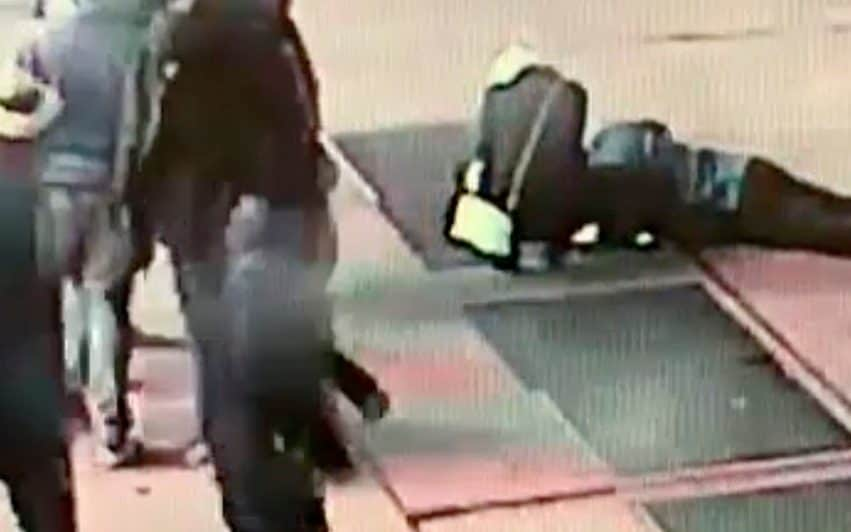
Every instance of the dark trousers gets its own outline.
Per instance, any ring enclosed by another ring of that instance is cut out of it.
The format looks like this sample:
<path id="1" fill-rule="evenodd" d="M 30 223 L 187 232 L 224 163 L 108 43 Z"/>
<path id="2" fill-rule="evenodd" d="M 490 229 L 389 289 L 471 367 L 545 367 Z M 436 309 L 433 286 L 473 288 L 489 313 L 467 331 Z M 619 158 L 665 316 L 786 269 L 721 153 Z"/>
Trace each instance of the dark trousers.
<path id="1" fill-rule="evenodd" d="M 322 314 L 312 312 L 312 296 L 307 284 L 309 265 L 299 258 L 302 253 L 300 233 L 302 218 L 296 212 L 275 220 L 287 231 L 267 246 L 282 252 L 283 260 L 275 259 L 244 269 L 220 255 L 204 261 L 178 257 L 182 299 L 189 329 L 198 346 L 202 409 L 202 431 L 210 449 L 222 497 L 224 520 L 234 532 L 327 531 L 322 497 L 315 493 L 313 453 L 304 447 L 323 415 L 321 379 L 325 371 L 324 341 L 319 331 Z M 284 435 L 284 449 L 275 449 L 275 436 Z M 302 293 L 309 299 L 291 304 Z M 306 458 L 298 459 L 299 446 Z M 321 312 L 322 302 L 315 308 Z"/>
<path id="2" fill-rule="evenodd" d="M 128 433 L 134 421 L 127 400 L 127 396 L 129 389 L 129 377 L 128 373 L 133 349 L 133 331 L 129 309 L 132 293 L 134 271 L 129 273 L 116 285 L 107 292 L 107 298 L 115 314 L 118 327 L 118 349 L 115 365 L 117 391 L 117 406 L 116 419 L 109 421 L 116 424 L 116 429 L 113 441 L 109 442 L 109 446 L 119 450 L 124 444 Z"/>
<path id="3" fill-rule="evenodd" d="M 179 268 L 189 329 L 198 346 L 200 368 L 203 434 L 210 447 L 217 480 L 221 488 L 224 519 L 233 532 L 326 531 L 322 498 L 313 494 L 312 464 L 298 462 L 291 453 L 282 453 L 274 448 L 274 435 L 284 432 L 294 438 L 302 437 L 314 421 L 320 417 L 320 406 L 318 400 L 308 400 L 308 405 L 298 409 L 286 408 L 270 393 L 261 389 L 267 384 L 260 379 L 246 378 L 246 368 L 239 358 L 247 354 L 237 352 L 242 346 L 232 337 L 232 318 L 223 295 L 225 271 L 217 264 L 188 263 Z M 318 384 L 306 387 L 306 394 L 318 393 Z"/>
<path id="4" fill-rule="evenodd" d="M 72 474 L 70 457 L 66 449 L 53 455 L 44 456 L 24 462 L 15 466 L 4 467 L 0 473 L 0 478 L 7 485 L 12 508 L 19 520 L 19 525 L 24 532 L 74 532 L 76 528 L 73 495 L 71 486 Z"/>
<path id="5" fill-rule="evenodd" d="M 743 203 L 733 231 L 735 238 L 741 242 L 775 248 L 804 250 L 836 256 L 851 256 L 851 198 L 843 197 L 795 178 L 779 167 L 765 160 L 755 159 L 749 167 L 743 195 Z"/>
<path id="6" fill-rule="evenodd" d="M 0 354 L 3 359 L 3 372 L 0 378 L 0 423 L 5 428 L 0 437 L 0 480 L 7 484 L 12 506 L 24 532 L 73 532 L 76 528 L 71 459 L 64 431 L 64 380 L 60 299 L 59 286 L 38 288 L 37 295 L 22 299 L 22 294 L 13 300 L 15 305 L 23 301 L 28 302 L 27 315 L 18 330 L 0 330 L 4 341 Z M 15 327 L 14 319 L 6 318 L 0 328 Z M 22 330 L 26 331 L 13 341 L 8 339 Z"/>
<path id="7" fill-rule="evenodd" d="M 330 342 L 324 353 L 330 378 L 347 399 L 360 408 L 364 405 L 367 399 L 380 391 L 378 383 L 372 375 L 341 352 L 336 350 Z M 323 411 L 311 420 L 306 440 L 310 448 L 308 451 L 322 470 L 333 472 L 352 467 L 347 450 L 327 413 Z M 172 258 L 176 274 L 175 282 L 183 308 L 187 309 L 189 293 L 201 290 L 211 293 L 221 290 L 222 279 L 225 274 L 223 265 L 194 263 L 183 260 L 176 249 L 172 246 Z M 198 359 L 200 380 L 200 392 L 201 427 L 208 425 L 205 403 L 216 400 L 216 392 L 209 378 L 204 378 L 204 366 L 210 362 L 201 355 Z M 199 352 L 204 350 L 199 346 Z"/>
<path id="8" fill-rule="evenodd" d="M 630 244 L 637 231 L 647 230 L 675 243 L 691 252 L 724 245 L 745 244 L 777 249 L 809 251 L 837 256 L 851 256 L 851 200 L 800 180 L 778 166 L 764 159 L 756 158 L 748 164 L 739 209 L 732 212 L 721 212 L 708 208 L 683 204 L 672 180 L 664 175 L 614 169 L 599 170 L 584 180 L 582 188 L 581 215 L 570 223 L 570 229 L 577 229 L 584 222 L 596 221 L 600 223 L 602 242 L 617 244 Z"/>
<path id="9" fill-rule="evenodd" d="M 330 364 L 333 380 L 344 396 L 357 406 L 361 407 L 369 397 L 379 391 L 379 387 L 375 378 L 363 368 L 342 353 L 333 349 L 330 353 L 331 360 Z"/>

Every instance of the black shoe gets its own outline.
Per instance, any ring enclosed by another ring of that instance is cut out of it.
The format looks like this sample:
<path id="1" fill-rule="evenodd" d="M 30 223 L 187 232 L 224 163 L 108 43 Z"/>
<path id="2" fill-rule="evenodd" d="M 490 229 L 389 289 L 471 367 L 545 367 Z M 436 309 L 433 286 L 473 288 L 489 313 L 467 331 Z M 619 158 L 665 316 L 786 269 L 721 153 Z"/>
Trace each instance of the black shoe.
<path id="1" fill-rule="evenodd" d="M 311 427 L 309 439 L 309 448 L 308 453 L 312 459 L 315 466 L 325 474 L 332 477 L 344 477 L 350 475 L 355 469 L 355 465 L 348 449 L 330 419 L 324 418 L 319 420 Z"/>
<path id="2" fill-rule="evenodd" d="M 113 419 L 107 421 L 105 429 L 105 450 L 112 455 L 113 462 L 110 467 L 118 467 L 137 464 L 141 461 L 144 450 L 142 442 L 135 438 L 130 437 L 128 428 L 125 424 Z"/>
<path id="3" fill-rule="evenodd" d="M 324 438 L 314 443 L 312 451 L 312 454 L 317 466 L 326 474 L 334 476 L 348 473 L 355 468 L 353 461 L 347 448 L 335 437 L 333 438 Z"/>

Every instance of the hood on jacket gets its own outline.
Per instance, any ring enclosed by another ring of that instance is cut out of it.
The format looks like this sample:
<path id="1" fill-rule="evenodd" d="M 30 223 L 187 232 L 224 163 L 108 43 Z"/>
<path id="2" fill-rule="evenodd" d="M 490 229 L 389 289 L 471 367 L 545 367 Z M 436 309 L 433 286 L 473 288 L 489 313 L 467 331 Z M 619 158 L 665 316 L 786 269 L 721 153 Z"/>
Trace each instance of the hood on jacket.
<path id="1" fill-rule="evenodd" d="M 535 51 L 526 45 L 518 44 L 513 44 L 502 51 L 492 63 L 486 82 L 487 88 L 511 84 L 527 69 L 536 66 L 543 66 L 544 64 Z"/>

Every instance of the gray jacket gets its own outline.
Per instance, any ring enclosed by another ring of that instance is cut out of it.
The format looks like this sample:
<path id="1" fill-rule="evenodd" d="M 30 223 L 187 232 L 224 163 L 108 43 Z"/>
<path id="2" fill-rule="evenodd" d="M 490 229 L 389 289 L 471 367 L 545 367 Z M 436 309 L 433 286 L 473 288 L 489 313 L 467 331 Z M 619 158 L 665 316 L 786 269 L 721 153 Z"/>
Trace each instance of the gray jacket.
<path id="1" fill-rule="evenodd" d="M 126 171 L 128 151 L 138 144 L 143 126 L 135 122 L 145 90 L 142 69 L 150 64 L 146 57 L 150 47 L 150 24 L 153 11 L 139 3 L 147 0 L 129 0 L 124 4 L 84 5 L 80 11 L 60 26 L 47 32 L 36 44 L 27 58 L 29 69 L 39 78 L 57 87 L 64 102 L 64 110 L 40 137 L 38 169 L 42 184 L 109 188 L 120 173 Z M 132 79 L 133 93 L 128 93 L 127 79 Z M 128 115 L 134 121 L 129 132 L 127 120 Z"/>

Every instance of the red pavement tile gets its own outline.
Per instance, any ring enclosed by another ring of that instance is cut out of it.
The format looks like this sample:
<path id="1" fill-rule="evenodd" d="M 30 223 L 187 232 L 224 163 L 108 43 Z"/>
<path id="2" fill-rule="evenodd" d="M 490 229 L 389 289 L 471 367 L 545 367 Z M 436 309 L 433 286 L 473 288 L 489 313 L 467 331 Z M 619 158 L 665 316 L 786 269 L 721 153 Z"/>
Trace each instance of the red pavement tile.
<path id="1" fill-rule="evenodd" d="M 326 491 L 326 514 L 333 532 L 410 532 L 412 528 L 401 510 L 376 481 L 367 474 L 344 484 L 329 486 Z"/>
<path id="2" fill-rule="evenodd" d="M 130 468 L 111 471 L 97 468 L 93 465 L 89 438 L 82 437 L 78 439 L 74 446 L 75 487 L 77 499 L 77 513 L 80 532 L 150 532 L 154 531 L 171 532 L 223 532 L 227 530 L 221 518 L 220 499 L 214 483 L 204 471 L 192 471 L 173 468 L 151 467 Z"/>
<path id="3" fill-rule="evenodd" d="M 535 456 L 519 455 L 485 456 L 481 455 L 451 456 L 397 456 L 383 458 L 379 464 L 384 477 L 409 516 L 437 515 L 448 511 L 486 507 L 494 504 L 517 503 L 527 500 L 545 500 L 568 495 L 598 493 L 610 490 L 614 484 L 614 474 L 608 471 L 592 470 L 577 459 L 572 459 L 567 450 L 560 450 L 557 454 L 538 452 Z"/>
<path id="4" fill-rule="evenodd" d="M 714 270 L 742 301 L 757 313 L 794 351 L 811 371 L 815 372 L 847 400 L 851 399 L 851 325 L 851 261 L 800 253 L 765 252 L 750 250 L 709 255 L 709 262 Z"/>
<path id="5" fill-rule="evenodd" d="M 508 377 L 502 369 L 483 357 L 472 357 L 448 353 L 437 355 L 429 354 L 420 356 L 415 353 L 406 353 L 404 360 L 394 359 L 379 355 L 374 352 L 368 352 L 357 355 L 357 360 L 379 377 L 381 386 L 390 394 L 395 404 L 417 402 L 431 398 L 443 401 L 448 400 L 474 397 L 480 400 L 491 397 L 503 396 L 512 383 L 508 383 Z"/>

